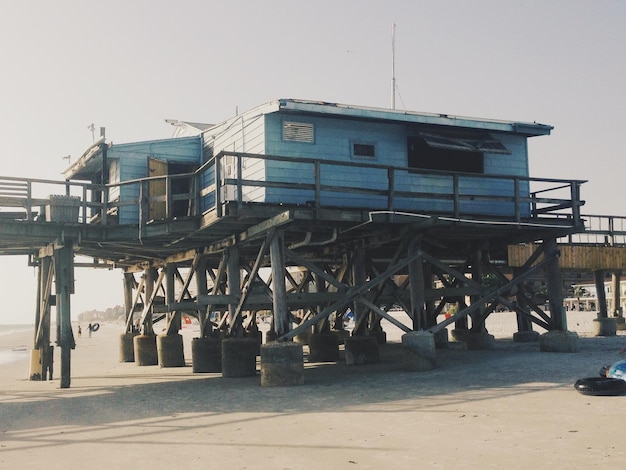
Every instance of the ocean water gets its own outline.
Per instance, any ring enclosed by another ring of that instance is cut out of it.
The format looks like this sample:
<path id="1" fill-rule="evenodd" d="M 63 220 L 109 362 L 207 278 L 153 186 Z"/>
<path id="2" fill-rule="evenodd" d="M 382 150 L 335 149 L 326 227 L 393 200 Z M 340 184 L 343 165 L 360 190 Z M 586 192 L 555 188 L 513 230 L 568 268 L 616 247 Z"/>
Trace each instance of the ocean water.
<path id="1" fill-rule="evenodd" d="M 25 332 L 33 332 L 34 325 L 19 324 L 17 325 L 4 325 L 0 324 L 0 366 L 29 357 L 30 351 L 29 353 L 30 345 L 28 344 L 23 344 L 15 345 L 15 342 L 9 340 L 10 336 L 15 335 L 21 335 Z"/>

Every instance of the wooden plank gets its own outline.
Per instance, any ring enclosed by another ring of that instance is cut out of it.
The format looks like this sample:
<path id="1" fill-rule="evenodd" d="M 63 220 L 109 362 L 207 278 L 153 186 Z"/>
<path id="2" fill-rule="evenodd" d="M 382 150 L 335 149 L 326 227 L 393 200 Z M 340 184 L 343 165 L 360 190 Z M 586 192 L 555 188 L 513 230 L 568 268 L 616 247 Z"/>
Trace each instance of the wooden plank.
<path id="1" fill-rule="evenodd" d="M 558 249 L 560 253 L 559 260 L 559 266 L 561 269 L 596 270 L 606 270 L 613 271 L 626 269 L 626 247 L 610 246 L 584 245 L 571 245 L 559 244 Z M 531 243 L 522 245 L 510 245 L 508 248 L 508 264 L 512 267 L 522 267 L 526 261 L 539 245 Z M 540 256 L 536 262 L 542 261 L 543 256 Z"/>

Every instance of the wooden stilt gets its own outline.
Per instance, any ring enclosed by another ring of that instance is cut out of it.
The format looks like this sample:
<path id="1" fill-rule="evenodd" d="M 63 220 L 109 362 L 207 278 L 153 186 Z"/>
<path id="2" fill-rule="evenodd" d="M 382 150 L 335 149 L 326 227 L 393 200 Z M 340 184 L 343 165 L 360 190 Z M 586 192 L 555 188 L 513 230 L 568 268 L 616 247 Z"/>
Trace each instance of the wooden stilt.
<path id="1" fill-rule="evenodd" d="M 196 288 L 199 297 L 208 295 L 207 272 L 207 258 L 204 256 L 199 256 L 195 274 L 196 278 Z M 209 320 L 209 308 L 204 308 L 198 311 L 198 319 L 200 327 L 200 338 L 206 338 L 211 332 Z"/>
<path id="2" fill-rule="evenodd" d="M 623 317 L 622 313 L 621 302 L 621 271 L 614 271 L 612 274 L 612 291 L 613 297 L 612 312 L 615 317 Z"/>
<path id="3" fill-rule="evenodd" d="M 125 333 L 131 333 L 133 330 L 133 312 L 134 308 L 133 297 L 133 290 L 135 286 L 135 280 L 133 274 L 125 271 L 123 278 L 124 307 L 125 311 L 125 324 L 126 326 Z"/>
<path id="4" fill-rule="evenodd" d="M 73 255 L 74 257 L 73 245 L 71 241 L 66 240 L 62 247 L 55 249 L 54 257 L 56 295 L 57 325 L 57 343 L 61 350 L 61 357 L 60 388 L 69 388 L 71 381 L 71 350 L 75 348 L 75 342 L 71 325 L 71 319 L 70 296 L 73 292 L 74 279 L 73 272 Z"/>
<path id="5" fill-rule="evenodd" d="M 608 311 L 606 294 L 604 284 L 605 274 L 605 270 L 594 270 L 594 278 L 596 289 L 597 294 L 598 310 L 597 314 L 598 318 L 608 318 Z"/>
<path id="6" fill-rule="evenodd" d="M 367 275 L 366 273 L 365 252 L 362 248 L 356 248 L 353 254 L 352 273 L 352 282 L 354 286 L 361 286 L 365 284 Z M 353 312 L 354 313 L 355 327 L 352 333 L 353 336 L 362 336 L 366 334 L 367 329 L 367 325 L 364 317 L 367 313 L 367 308 L 362 304 L 355 301 L 352 306 Z"/>
<path id="7" fill-rule="evenodd" d="M 285 272 L 285 263 L 283 233 L 281 231 L 277 231 L 272 239 L 270 243 L 270 257 L 272 274 L 273 290 L 274 328 L 278 338 L 291 330 L 291 323 L 286 298 L 286 288 L 284 272 Z"/>
<path id="8" fill-rule="evenodd" d="M 418 331 L 426 327 L 425 312 L 424 277 L 422 257 L 418 257 L 409 264 L 410 291 L 411 307 L 411 316 L 413 323 L 413 330 Z M 410 257 L 417 253 L 421 250 L 421 239 L 418 237 L 413 237 L 408 246 L 408 256 Z"/>
<path id="9" fill-rule="evenodd" d="M 482 283 L 482 251 L 479 249 L 474 249 L 471 255 L 471 278 L 476 284 L 481 285 Z M 484 312 L 484 305 L 478 308 L 470 315 L 472 324 L 471 325 L 471 331 L 474 333 L 478 333 L 485 332 L 486 330 L 484 323 L 482 319 Z M 470 297 L 472 304 L 481 298 L 480 292 L 471 296 Z"/>
<path id="10" fill-rule="evenodd" d="M 145 280 L 144 289 L 145 290 L 144 307 L 142 327 L 141 333 L 144 335 L 154 335 L 153 321 L 152 316 L 152 309 L 150 308 L 146 310 L 154 296 L 155 292 L 158 273 L 156 269 L 151 267 L 144 271 Z"/>
<path id="11" fill-rule="evenodd" d="M 548 295 L 550 313 L 552 320 L 552 329 L 556 330 L 567 331 L 567 322 L 563 304 L 562 279 L 559 267 L 559 253 L 556 241 L 555 239 L 546 239 L 544 242 L 544 247 L 545 258 L 548 260 L 546 266 L 546 272 Z"/>
<path id="12" fill-rule="evenodd" d="M 227 284 L 226 293 L 235 299 L 239 299 L 241 295 L 241 274 L 239 262 L 239 249 L 236 245 L 228 248 L 228 255 L 226 267 L 227 273 Z M 244 332 L 241 317 L 236 317 L 237 302 L 229 304 L 228 309 L 228 318 L 231 334 L 234 337 L 244 337 Z"/>

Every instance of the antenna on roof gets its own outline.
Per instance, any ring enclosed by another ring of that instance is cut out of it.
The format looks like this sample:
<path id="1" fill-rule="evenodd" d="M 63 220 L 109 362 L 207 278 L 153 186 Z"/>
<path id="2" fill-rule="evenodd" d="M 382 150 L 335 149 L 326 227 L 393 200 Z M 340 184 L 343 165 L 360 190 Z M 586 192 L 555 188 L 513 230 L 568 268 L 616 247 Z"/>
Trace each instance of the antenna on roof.
<path id="1" fill-rule="evenodd" d="M 392 68 L 391 91 L 391 109 L 396 109 L 395 102 L 396 87 L 395 68 L 395 34 L 396 24 L 392 23 Z"/>
<path id="2" fill-rule="evenodd" d="M 87 125 L 87 129 L 91 131 L 92 135 L 92 141 L 96 142 L 95 141 L 95 127 L 94 123 L 91 123 L 88 127 Z"/>

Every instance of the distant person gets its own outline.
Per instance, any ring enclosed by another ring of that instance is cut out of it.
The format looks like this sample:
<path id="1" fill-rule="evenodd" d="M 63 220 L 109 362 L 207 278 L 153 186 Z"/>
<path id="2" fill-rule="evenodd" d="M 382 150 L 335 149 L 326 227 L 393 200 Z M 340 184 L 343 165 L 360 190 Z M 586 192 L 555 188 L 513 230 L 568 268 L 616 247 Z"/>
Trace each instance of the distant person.
<path id="1" fill-rule="evenodd" d="M 82 326 L 78 325 L 78 329 L 77 333 L 79 338 L 81 337 L 82 331 L 81 327 Z"/>
<path id="2" fill-rule="evenodd" d="M 88 334 L 90 338 L 92 333 L 93 327 L 91 323 L 90 323 L 89 322 L 88 329 Z"/>

